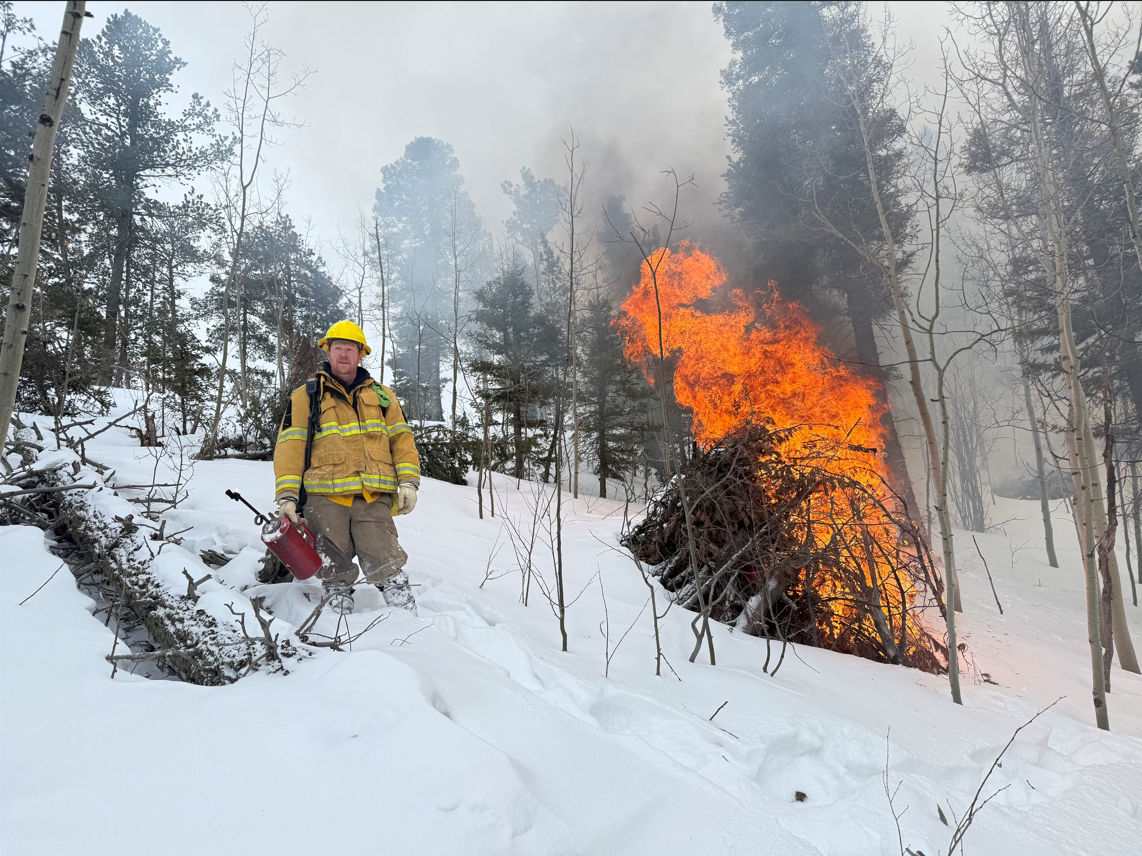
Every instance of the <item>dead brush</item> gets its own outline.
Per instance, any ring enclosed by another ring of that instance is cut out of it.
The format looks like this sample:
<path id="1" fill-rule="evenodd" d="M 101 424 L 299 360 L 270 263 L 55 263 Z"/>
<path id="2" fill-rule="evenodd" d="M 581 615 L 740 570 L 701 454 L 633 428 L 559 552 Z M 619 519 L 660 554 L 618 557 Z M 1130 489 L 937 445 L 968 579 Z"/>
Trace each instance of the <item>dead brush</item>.
<path id="1" fill-rule="evenodd" d="M 831 440 L 806 440 L 806 426 L 777 430 L 768 421 L 748 423 L 697 450 L 681 475 L 691 509 L 697 568 L 693 569 L 677 477 L 650 502 L 645 519 L 626 531 L 622 540 L 639 561 L 648 564 L 680 605 L 695 611 L 704 602 L 711 618 L 765 638 L 810 645 L 938 673 L 946 667 L 946 648 L 927 630 L 920 613 L 939 602 L 929 551 L 916 525 L 901 512 L 903 505 L 884 482 L 870 479 L 874 451 Z"/>

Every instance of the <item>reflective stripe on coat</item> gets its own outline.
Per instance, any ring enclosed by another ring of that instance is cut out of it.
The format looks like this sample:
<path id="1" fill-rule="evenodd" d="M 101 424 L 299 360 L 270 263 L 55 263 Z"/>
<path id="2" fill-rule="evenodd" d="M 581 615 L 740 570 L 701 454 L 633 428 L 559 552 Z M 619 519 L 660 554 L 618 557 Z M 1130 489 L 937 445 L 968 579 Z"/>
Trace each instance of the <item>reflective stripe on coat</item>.
<path id="1" fill-rule="evenodd" d="M 317 375 L 321 413 L 313 443 L 311 465 L 303 474 L 311 402 L 304 385 L 293 391 L 290 407 L 283 418 L 274 453 L 275 498 L 298 497 L 302 485 L 311 494 L 354 495 L 366 490 L 376 493 L 395 493 L 400 483 L 420 485 L 419 458 L 411 429 L 405 421 L 400 405 L 391 389 L 382 387 L 392 401 L 383 409 L 367 373 L 348 389 L 328 372 L 319 371 Z"/>

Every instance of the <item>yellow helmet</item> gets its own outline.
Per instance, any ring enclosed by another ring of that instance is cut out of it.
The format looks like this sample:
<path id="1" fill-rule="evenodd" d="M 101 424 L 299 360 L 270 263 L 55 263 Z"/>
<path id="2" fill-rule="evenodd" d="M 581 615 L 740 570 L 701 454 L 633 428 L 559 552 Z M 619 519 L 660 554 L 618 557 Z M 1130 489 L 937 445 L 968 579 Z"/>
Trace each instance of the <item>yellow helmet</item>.
<path id="1" fill-rule="evenodd" d="M 367 344 L 364 333 L 356 323 L 348 320 L 343 320 L 335 323 L 329 328 L 324 338 L 318 341 L 319 347 L 328 352 L 331 342 L 336 339 L 341 339 L 356 342 L 367 356 L 372 352 Z"/>

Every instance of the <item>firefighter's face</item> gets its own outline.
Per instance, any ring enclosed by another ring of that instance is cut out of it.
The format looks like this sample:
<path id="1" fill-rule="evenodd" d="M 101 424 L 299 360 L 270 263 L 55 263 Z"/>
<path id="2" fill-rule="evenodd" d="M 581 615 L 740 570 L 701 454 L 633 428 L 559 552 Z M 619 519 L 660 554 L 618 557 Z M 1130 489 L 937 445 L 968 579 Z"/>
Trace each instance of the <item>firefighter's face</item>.
<path id="1" fill-rule="evenodd" d="M 357 369 L 362 359 L 362 353 L 356 343 L 344 340 L 334 340 L 330 345 L 328 353 L 329 361 L 335 375 L 346 380 L 350 380 L 355 377 Z"/>

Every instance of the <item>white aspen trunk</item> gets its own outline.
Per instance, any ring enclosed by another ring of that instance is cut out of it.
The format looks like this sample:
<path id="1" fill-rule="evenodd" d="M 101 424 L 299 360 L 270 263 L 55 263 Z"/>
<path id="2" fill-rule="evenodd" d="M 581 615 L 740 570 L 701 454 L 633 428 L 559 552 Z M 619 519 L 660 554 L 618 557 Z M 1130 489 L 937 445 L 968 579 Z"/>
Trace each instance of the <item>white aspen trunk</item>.
<path id="1" fill-rule="evenodd" d="M 381 334 L 380 357 L 380 383 L 384 385 L 385 375 L 386 344 L 387 336 L 387 317 L 386 282 L 383 261 L 382 245 L 379 234 L 379 221 L 374 217 L 374 232 L 377 246 L 378 262 L 381 290 Z"/>
<path id="2" fill-rule="evenodd" d="M 572 471 L 571 482 L 573 498 L 578 498 L 578 425 L 577 402 L 577 362 L 575 352 L 574 311 L 575 301 L 575 239 L 576 215 L 575 206 L 576 202 L 574 161 L 572 151 L 570 192 L 568 209 L 570 238 L 568 258 L 568 285 L 567 344 L 571 364 L 572 384 L 573 458 L 569 452 L 568 456 Z"/>
<path id="3" fill-rule="evenodd" d="M 1066 437 L 1075 486 L 1074 517 L 1083 559 L 1087 601 L 1088 638 L 1092 665 L 1092 690 L 1097 726 L 1104 730 L 1109 730 L 1100 624 L 1100 598 L 1098 586 L 1098 573 L 1095 561 L 1095 542 L 1093 522 L 1093 507 L 1087 482 L 1091 461 L 1087 456 L 1085 442 L 1080 442 L 1082 418 L 1079 414 L 1085 406 L 1081 385 L 1073 375 L 1074 348 L 1070 322 L 1069 303 L 1065 297 L 1057 301 L 1059 315 L 1063 351 L 1061 359 L 1072 399 Z M 1081 407 L 1075 407 L 1075 398 L 1081 403 Z"/>
<path id="4" fill-rule="evenodd" d="M 1118 496 L 1117 500 L 1126 552 L 1127 574 L 1131 589 L 1134 606 L 1137 606 L 1137 591 L 1133 572 L 1130 527 L 1129 522 L 1126 518 L 1128 507 L 1125 500 L 1124 472 L 1117 480 Z M 1122 470 L 1121 461 L 1118 465 L 1120 471 Z"/>
<path id="5" fill-rule="evenodd" d="M 235 94 L 234 120 L 237 127 L 238 155 L 238 180 L 240 191 L 240 205 L 230 266 L 223 292 L 223 331 L 218 384 L 213 415 L 207 435 L 199 453 L 200 458 L 213 460 L 216 450 L 224 397 L 230 332 L 230 296 L 236 282 L 247 217 L 250 190 L 255 181 L 261 160 L 261 152 L 266 141 L 266 124 L 275 120 L 270 111 L 272 97 L 273 61 L 264 62 L 264 68 L 258 68 L 257 32 L 259 25 L 256 17 L 253 30 L 247 41 L 248 52 L 244 69 L 243 91 L 240 97 Z M 262 102 L 255 147 L 251 156 L 252 163 L 249 175 L 245 175 L 247 121 L 253 118 L 247 115 L 253 98 L 260 98 Z M 255 76 L 265 73 L 265 92 L 258 92 Z"/>
<path id="6" fill-rule="evenodd" d="M 276 321 L 275 356 L 279 391 L 284 391 L 286 383 L 284 365 L 282 340 L 284 332 L 283 327 L 285 304 L 285 292 L 283 284 L 279 283 L 279 298 L 277 302 Z"/>
<path id="7" fill-rule="evenodd" d="M 1115 553 L 1112 549 L 1107 556 L 1111 580 L 1111 604 L 1113 643 L 1118 652 L 1119 664 L 1123 670 L 1138 674 L 1142 673 L 1126 620 L 1121 576 Z M 1102 540 L 1108 527 L 1105 493 L 1102 487 L 1098 466 L 1094 465 L 1090 479 L 1093 513 L 1094 535 L 1097 542 Z M 1089 417 L 1084 413 L 1083 427 L 1084 442 L 1088 448 L 1089 459 L 1092 463 L 1098 459 Z"/>
<path id="8" fill-rule="evenodd" d="M 1050 161 L 1050 145 L 1046 135 L 1040 110 L 1040 93 L 1031 92 L 1024 113 L 1031 132 L 1031 143 L 1041 191 L 1039 216 L 1042 230 L 1050 244 L 1049 253 L 1040 254 L 1039 259 L 1053 291 L 1059 327 L 1060 351 L 1060 366 L 1068 387 L 1072 417 L 1067 429 L 1067 439 L 1076 481 L 1075 518 L 1080 534 L 1086 587 L 1088 631 L 1092 671 L 1092 694 L 1098 728 L 1109 730 L 1101 640 L 1099 583 L 1095 557 L 1094 510 L 1090 479 L 1094 471 L 1093 446 L 1088 446 L 1083 424 L 1089 417 L 1080 378 L 1080 359 L 1075 341 L 1071 317 L 1068 245 L 1064 214 Z M 1012 48 L 1019 52 L 1024 79 L 1036 80 L 1040 74 L 1030 43 L 1032 24 L 1027 17 L 1030 7 L 1015 8 L 1016 23 Z"/>
<path id="9" fill-rule="evenodd" d="M 248 409 L 248 375 L 247 371 L 248 361 L 247 347 L 248 315 L 249 309 L 243 292 L 239 291 L 237 295 L 238 333 L 239 365 L 239 388 L 240 400 L 243 410 Z"/>
<path id="10" fill-rule="evenodd" d="M 360 227 L 360 275 L 357 291 L 357 311 L 358 315 L 357 322 L 358 326 L 363 330 L 364 326 L 363 301 L 367 271 L 367 260 L 365 243 L 366 241 L 366 233 L 362 224 Z"/>
<path id="11" fill-rule="evenodd" d="M 938 439 L 923 387 L 919 358 L 897 265 L 898 248 L 880 192 L 879 181 L 863 99 L 865 95 L 858 79 L 846 79 L 842 71 L 842 81 L 847 88 L 851 105 L 856 116 L 871 194 L 887 249 L 887 259 L 878 258 L 866 248 L 853 246 L 881 270 L 891 295 L 899 328 L 908 358 L 910 388 L 920 416 L 937 500 L 935 510 L 940 533 L 947 586 L 947 603 L 945 612 L 948 634 L 949 687 L 954 703 L 961 704 L 955 612 L 962 611 L 955 558 L 952 526 L 948 503 L 948 471 L 949 419 L 943 385 L 944 373 L 936 362 L 934 330 L 940 306 L 939 289 L 940 267 L 940 187 L 934 187 L 935 213 L 935 307 L 933 316 L 927 320 L 930 352 L 928 359 L 936 369 L 938 381 L 937 399 L 941 416 L 941 433 Z M 934 183 L 938 174 L 939 143 L 934 150 Z M 847 240 L 836 228 L 826 222 L 830 229 Z"/>
<path id="12" fill-rule="evenodd" d="M 459 354 L 458 340 L 459 332 L 460 287 L 460 272 L 459 251 L 457 239 L 456 195 L 454 188 L 453 198 L 451 240 L 454 281 L 453 298 L 452 357 L 451 421 L 450 425 L 454 436 L 456 429 L 458 398 Z"/>
<path id="13" fill-rule="evenodd" d="M 578 402 L 579 383 L 576 338 L 575 333 L 575 326 L 573 322 L 572 327 L 572 396 L 573 438 L 572 444 L 573 454 L 573 482 L 572 489 L 573 497 L 577 499 L 579 494 L 580 446 L 580 440 Z"/>
<path id="14" fill-rule="evenodd" d="M 1109 730 L 1103 663 L 1103 647 L 1101 642 L 1099 581 L 1095 555 L 1096 545 L 1092 476 L 1094 472 L 1093 445 L 1088 445 L 1085 424 L 1088 418 L 1086 398 L 1079 378 L 1080 362 L 1071 320 L 1069 270 L 1067 264 L 1067 243 L 1053 175 L 1049 162 L 1036 102 L 1031 100 L 1031 125 L 1043 195 L 1042 217 L 1052 248 L 1055 264 L 1045 266 L 1055 297 L 1060 339 L 1060 364 L 1068 386 L 1072 418 L 1066 431 L 1076 485 L 1074 513 L 1082 552 L 1086 584 L 1088 633 L 1092 665 L 1092 692 L 1098 728 Z"/>
<path id="15" fill-rule="evenodd" d="M 203 459 L 213 459 L 216 449 L 223 404 L 230 337 L 230 295 L 235 281 L 246 217 L 246 189 L 244 185 L 242 191 L 239 224 L 230 267 L 223 293 L 223 333 L 219 366 L 219 379 L 211 425 L 200 454 Z"/>
<path id="16" fill-rule="evenodd" d="M 1136 567 L 1135 574 L 1138 582 L 1142 583 L 1142 518 L 1139 505 L 1140 501 L 1138 472 L 1136 463 L 1132 460 L 1130 464 L 1132 507 L 1131 514 L 1135 537 Z M 1138 607 L 1137 591 L 1132 578 L 1133 606 Z"/>
<path id="17" fill-rule="evenodd" d="M 68 1 L 46 91 L 43 108 L 36 125 L 20 223 L 16 264 L 14 269 L 0 352 L 0 448 L 6 440 L 14 408 L 21 371 L 41 246 L 43 220 L 46 209 L 55 138 L 65 106 L 83 19 L 86 13 L 84 0 Z"/>
<path id="18" fill-rule="evenodd" d="M 1049 494 L 1045 470 L 1045 464 L 1038 422 L 1033 403 L 1029 382 L 1024 377 L 1023 387 L 1026 410 L 1031 428 L 1036 459 L 1036 471 L 1040 494 L 1040 506 L 1044 530 L 1045 543 L 1049 564 L 1053 568 L 1059 567 L 1054 545 L 1053 532 L 1053 526 L 1050 515 Z"/>

